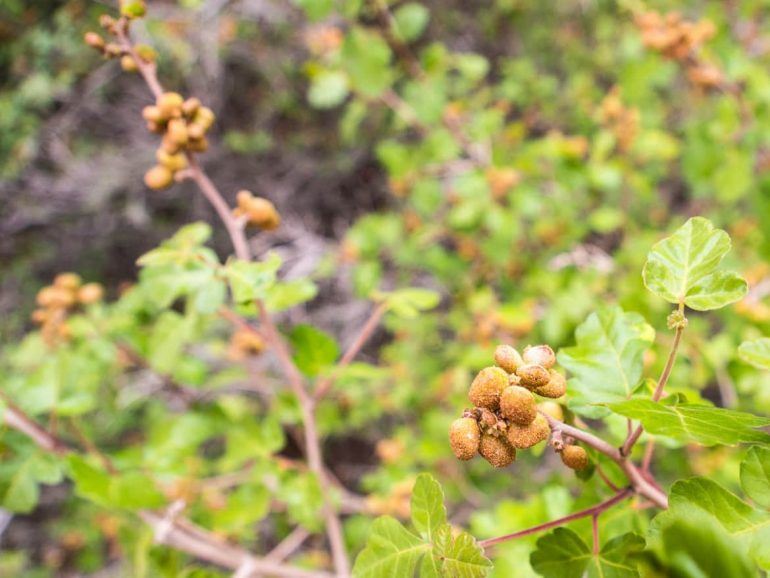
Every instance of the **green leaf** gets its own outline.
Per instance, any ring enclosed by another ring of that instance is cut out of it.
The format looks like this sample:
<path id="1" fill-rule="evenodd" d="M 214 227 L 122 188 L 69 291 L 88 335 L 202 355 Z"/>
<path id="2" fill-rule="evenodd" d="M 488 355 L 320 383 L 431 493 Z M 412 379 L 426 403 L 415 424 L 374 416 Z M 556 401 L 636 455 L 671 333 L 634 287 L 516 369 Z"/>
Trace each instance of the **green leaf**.
<path id="1" fill-rule="evenodd" d="M 681 442 L 694 442 L 705 446 L 722 445 L 734 445 L 740 443 L 749 443 L 770 444 L 770 434 L 756 429 L 770 425 L 770 419 L 743 412 L 696 404 L 667 405 L 647 399 L 634 399 L 625 401 L 606 404 L 612 411 L 629 418 L 640 421 L 646 430 L 651 434 L 665 436 Z"/>
<path id="2" fill-rule="evenodd" d="M 652 530 L 653 534 L 659 533 L 666 527 L 677 520 L 689 520 L 696 519 L 700 516 L 707 516 L 716 521 L 730 535 L 736 538 L 735 544 L 743 551 L 747 552 L 763 569 L 770 569 L 770 512 L 757 510 L 715 482 L 704 478 L 694 478 L 676 482 L 672 487 L 669 497 L 669 509 L 654 518 Z"/>
<path id="3" fill-rule="evenodd" d="M 757 505 L 766 509 L 770 510 L 770 449 L 754 447 L 749 450 L 741 465 L 740 473 L 741 485 L 744 491 Z"/>
<path id="4" fill-rule="evenodd" d="M 229 261 L 225 267 L 225 273 L 229 282 L 234 301 L 238 303 L 249 303 L 265 297 L 269 289 L 275 281 L 277 272 L 281 264 L 280 258 L 274 252 L 263 262 L 251 262 L 235 259 Z"/>
<path id="5" fill-rule="evenodd" d="M 308 93 L 308 100 L 313 107 L 320 109 L 328 109 L 336 107 L 344 102 L 349 93 L 348 78 L 344 72 L 323 70 L 312 76 L 310 87 Z"/>
<path id="6" fill-rule="evenodd" d="M 415 2 L 408 2 L 394 11 L 393 16 L 395 21 L 397 33 L 406 41 L 413 41 L 420 37 L 424 31 L 430 19 L 430 11 L 424 6 Z"/>
<path id="7" fill-rule="evenodd" d="M 425 542 L 402 526 L 397 520 L 389 516 L 383 516 L 373 522 L 366 546 L 356 559 L 352 573 L 354 578 L 409 578 L 413 577 L 421 557 L 431 550 L 431 545 Z"/>
<path id="8" fill-rule="evenodd" d="M 739 347 L 738 352 L 741 359 L 752 365 L 761 369 L 770 369 L 770 338 L 760 338 L 755 340 L 743 342 Z"/>
<path id="9" fill-rule="evenodd" d="M 403 318 L 414 318 L 418 316 L 419 312 L 434 308 L 440 303 L 440 295 L 436 292 L 432 290 L 420 288 L 404 288 L 388 293 L 377 292 L 372 296 L 375 300 L 384 302 L 389 309 L 396 315 Z"/>
<path id="10" fill-rule="evenodd" d="M 39 484 L 55 484 L 61 480 L 61 471 L 58 464 L 53 457 L 38 451 L 33 451 L 21 461 L 14 461 L 7 464 L 11 469 L 11 477 L 4 486 L 0 501 L 2 507 L 16 513 L 28 513 L 37 505 L 39 498 Z"/>
<path id="11" fill-rule="evenodd" d="M 265 305 L 269 311 L 282 311 L 311 300 L 317 295 L 318 289 L 316 285 L 311 281 L 304 278 L 285 282 L 278 282 L 268 289 L 265 299 Z"/>
<path id="12" fill-rule="evenodd" d="M 348 33 L 343 44 L 342 53 L 342 62 L 349 76 L 351 87 L 366 97 L 375 98 L 381 95 L 391 84 L 393 80 L 393 72 L 390 66 L 391 51 L 384 39 L 379 35 L 359 27 L 353 27 Z"/>
<path id="13" fill-rule="evenodd" d="M 572 530 L 565 528 L 559 528 L 537 540 L 537 549 L 530 555 L 530 562 L 534 570 L 546 578 L 632 578 L 640 576 L 634 557 L 644 549 L 645 542 L 642 537 L 632 533 L 623 534 L 609 541 L 603 546 L 598 554 L 593 554 L 588 545 Z"/>
<path id="14" fill-rule="evenodd" d="M 191 337 L 195 318 L 189 317 L 184 317 L 173 311 L 165 311 L 158 319 L 150 335 L 147 348 L 148 352 L 147 357 L 149 363 L 152 368 L 163 374 L 172 373 L 178 362 L 184 347 Z"/>
<path id="15" fill-rule="evenodd" d="M 75 489 L 77 494 L 94 502 L 101 505 L 109 506 L 110 492 L 110 478 L 107 473 L 93 466 L 80 456 L 72 454 L 68 458 L 69 470 L 69 474 L 75 483 Z"/>
<path id="16" fill-rule="evenodd" d="M 322 331 L 310 325 L 297 325 L 292 330 L 288 338 L 294 350 L 294 360 L 300 370 L 309 377 L 314 377 L 332 365 L 338 357 L 340 352 L 337 344 L 333 337 Z"/>
<path id="17" fill-rule="evenodd" d="M 690 511 L 687 517 L 674 516 L 672 520 L 662 531 L 653 555 L 657 560 L 655 566 L 659 569 L 665 569 L 665 576 L 672 578 L 703 578 L 708 576 L 738 578 L 753 578 L 757 575 L 746 553 L 715 519 L 706 515 L 695 515 Z"/>
<path id="18" fill-rule="evenodd" d="M 471 535 L 466 532 L 461 533 L 455 537 L 451 526 L 445 523 L 438 528 L 433 541 L 434 545 L 431 554 L 425 558 L 431 560 L 428 566 L 439 571 L 436 576 L 444 577 L 481 578 L 487 575 L 492 567 L 492 563 L 485 557 L 482 550 Z"/>
<path id="19" fill-rule="evenodd" d="M 649 290 L 671 303 L 683 303 L 690 308 L 703 311 L 720 308 L 730 303 L 740 300 L 747 293 L 747 283 L 735 273 L 716 270 L 731 247 L 729 235 L 725 231 L 714 228 L 710 221 L 701 217 L 693 217 L 672 235 L 655 244 L 649 253 L 643 271 L 644 284 Z"/>
<path id="20" fill-rule="evenodd" d="M 446 523 L 447 516 L 443 501 L 444 497 L 440 484 L 431 476 L 427 474 L 420 474 L 417 479 L 412 492 L 411 503 L 411 520 L 416 529 L 424 539 L 431 541 L 434 534 L 440 526 Z"/>
<path id="21" fill-rule="evenodd" d="M 629 398 L 641 381 L 643 368 L 643 355 L 654 339 L 654 331 L 641 316 L 635 313 L 626 313 L 620 307 L 612 306 L 600 310 L 590 315 L 576 330 L 576 345 L 559 351 L 558 357 L 560 364 L 571 373 L 569 388 L 571 395 L 570 406 L 577 412 L 590 417 L 600 417 L 607 414 L 607 410 L 591 405 L 622 400 Z"/>
<path id="22" fill-rule="evenodd" d="M 146 508 L 158 508 L 164 505 L 166 500 L 151 478 L 139 472 L 127 472 L 110 478 L 110 506 L 131 510 L 136 510 Z"/>

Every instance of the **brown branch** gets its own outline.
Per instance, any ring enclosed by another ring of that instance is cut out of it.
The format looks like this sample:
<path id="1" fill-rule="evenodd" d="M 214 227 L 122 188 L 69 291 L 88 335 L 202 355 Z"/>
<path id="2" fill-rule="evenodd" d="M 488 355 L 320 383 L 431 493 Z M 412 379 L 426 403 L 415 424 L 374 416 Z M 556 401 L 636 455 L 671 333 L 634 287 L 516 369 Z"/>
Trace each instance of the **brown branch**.
<path id="1" fill-rule="evenodd" d="M 333 386 L 337 379 L 341 370 L 348 366 L 355 358 L 376 330 L 384 314 L 387 310 L 387 305 L 383 303 L 374 308 L 369 317 L 362 327 L 358 335 L 345 352 L 340 360 L 329 375 L 317 385 L 314 394 L 316 400 L 322 399 Z"/>
<path id="2" fill-rule="evenodd" d="M 622 454 L 620 450 L 607 442 L 590 433 L 566 424 L 546 414 L 541 412 L 547 419 L 553 431 L 557 431 L 569 436 L 593 448 L 613 460 L 623 471 L 629 480 L 634 491 L 638 494 L 645 497 L 654 503 L 660 508 L 665 509 L 669 506 L 666 494 L 654 483 L 649 481 L 636 466 L 632 461 Z"/>
<path id="3" fill-rule="evenodd" d="M 524 530 L 498 537 L 480 541 L 477 544 L 485 550 L 497 544 L 534 534 L 564 525 L 570 522 L 590 516 L 597 516 L 609 508 L 631 496 L 635 491 L 631 488 L 625 488 L 610 498 L 594 506 L 568 515 Z"/>

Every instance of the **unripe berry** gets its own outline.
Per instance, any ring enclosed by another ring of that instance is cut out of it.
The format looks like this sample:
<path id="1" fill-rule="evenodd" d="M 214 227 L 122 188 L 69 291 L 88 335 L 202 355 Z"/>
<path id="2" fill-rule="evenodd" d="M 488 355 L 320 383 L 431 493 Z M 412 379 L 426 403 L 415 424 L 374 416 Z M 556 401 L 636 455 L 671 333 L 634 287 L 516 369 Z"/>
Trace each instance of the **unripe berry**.
<path id="1" fill-rule="evenodd" d="M 563 463 L 568 467 L 574 470 L 584 470 L 589 464 L 588 454 L 582 447 L 574 445 L 566 445 L 561 452 L 561 458 Z"/>
<path id="2" fill-rule="evenodd" d="M 497 367 L 488 367 L 481 370 L 474 379 L 469 390 L 469 399 L 475 406 L 486 408 L 493 411 L 498 410 L 501 395 L 503 391 L 508 385 L 508 377 L 505 371 Z"/>
<path id="3" fill-rule="evenodd" d="M 521 385 L 529 389 L 535 389 L 546 385 L 550 379 L 550 375 L 547 369 L 540 365 L 532 364 L 527 364 L 517 368 L 516 374 L 521 380 Z"/>
<path id="4" fill-rule="evenodd" d="M 195 139 L 202 139 L 205 135 L 206 131 L 203 126 L 197 123 L 193 122 L 187 125 L 188 134 L 190 138 Z"/>
<path id="5" fill-rule="evenodd" d="M 31 313 L 31 318 L 34 323 L 41 324 L 45 323 L 49 317 L 49 309 L 36 309 Z"/>
<path id="6" fill-rule="evenodd" d="M 450 445 L 455 456 L 460 460 L 466 461 L 471 459 L 478 453 L 481 436 L 479 426 L 476 420 L 469 417 L 456 419 L 450 426 L 449 435 Z"/>
<path id="7" fill-rule="evenodd" d="M 69 273 L 60 273 L 54 278 L 53 285 L 55 287 L 70 290 L 75 290 L 81 285 L 82 281 L 81 277 L 75 273 L 67 272 Z"/>
<path id="8" fill-rule="evenodd" d="M 556 362 L 556 357 L 552 348 L 547 345 L 538 345 L 536 346 L 529 346 L 525 348 L 522 357 L 525 363 L 528 364 L 539 365 L 547 369 L 552 368 Z"/>
<path id="9" fill-rule="evenodd" d="M 137 65 L 134 59 L 131 55 L 123 55 L 120 61 L 122 69 L 126 72 L 136 72 L 138 69 Z"/>
<path id="10" fill-rule="evenodd" d="M 495 363 L 504 370 L 509 373 L 515 373 L 517 368 L 524 365 L 523 359 L 517 350 L 513 347 L 509 345 L 499 345 L 496 349 L 494 355 Z"/>
<path id="11" fill-rule="evenodd" d="M 161 111 L 157 106 L 150 105 L 144 107 L 142 111 L 142 116 L 146 121 L 156 123 L 160 123 L 164 121 L 163 115 Z"/>
<path id="12" fill-rule="evenodd" d="M 192 118 L 197 112 L 201 106 L 201 101 L 195 97 L 191 97 L 184 101 L 182 108 L 182 112 L 184 116 L 188 118 Z"/>
<path id="13" fill-rule="evenodd" d="M 525 388 L 518 386 L 508 386 L 502 393 L 500 401 L 500 413 L 506 418 L 519 425 L 527 425 L 531 423 L 537 415 L 536 404 L 533 394 Z"/>
<path id="14" fill-rule="evenodd" d="M 129 19 L 140 18 L 144 16 L 146 12 L 146 3 L 142 0 L 121 0 L 120 7 L 120 11 L 121 15 Z"/>
<path id="15" fill-rule="evenodd" d="M 117 57 L 123 55 L 123 50 L 121 46 L 112 42 L 105 45 L 104 50 L 104 54 L 109 58 Z"/>
<path id="16" fill-rule="evenodd" d="M 171 139 L 169 137 L 168 133 L 164 133 L 161 143 L 160 148 L 167 153 L 172 155 L 179 153 L 181 149 L 180 145 Z"/>
<path id="17" fill-rule="evenodd" d="M 268 200 L 261 197 L 254 197 L 249 200 L 246 208 L 246 212 L 249 222 L 265 230 L 274 230 L 280 223 L 280 217 L 273 203 Z"/>
<path id="18" fill-rule="evenodd" d="M 510 424 L 507 434 L 507 439 L 512 446 L 518 449 L 527 449 L 547 439 L 550 433 L 550 427 L 546 418 L 538 413 L 534 420 L 528 425 L 523 426 L 513 423 Z"/>
<path id="19" fill-rule="evenodd" d="M 185 121 L 181 119 L 172 119 L 168 122 L 167 129 L 167 135 L 170 140 L 181 147 L 188 143 L 188 133 Z"/>
<path id="20" fill-rule="evenodd" d="M 550 378 L 548 383 L 544 386 L 539 387 L 535 389 L 535 393 L 541 396 L 555 399 L 564 396 L 567 389 L 566 378 L 560 373 L 552 369 L 549 372 Z"/>
<path id="21" fill-rule="evenodd" d="M 97 50 L 102 51 L 105 45 L 105 41 L 101 35 L 95 32 L 89 31 L 84 36 L 84 40 L 87 45 Z"/>
<path id="22" fill-rule="evenodd" d="M 144 178 L 145 185 L 154 190 L 161 190 L 170 186 L 173 181 L 173 174 L 167 167 L 160 165 L 156 165 L 146 172 Z"/>
<path id="23" fill-rule="evenodd" d="M 184 101 L 183 97 L 179 94 L 175 92 L 166 92 L 157 97 L 156 104 L 164 118 L 178 118 L 181 114 L 181 107 Z"/>
<path id="24" fill-rule="evenodd" d="M 215 114 L 211 109 L 207 107 L 201 106 L 196 112 L 194 116 L 194 122 L 202 126 L 204 130 L 208 130 L 213 124 L 215 120 Z"/>
<path id="25" fill-rule="evenodd" d="M 114 28 L 116 23 L 115 19 L 107 14 L 102 14 L 99 18 L 99 23 L 101 27 L 110 32 L 114 34 Z"/>
<path id="26" fill-rule="evenodd" d="M 479 444 L 479 452 L 494 468 L 502 468 L 506 467 L 515 461 L 516 455 L 516 451 L 504 438 L 486 434 L 483 434 Z"/>
<path id="27" fill-rule="evenodd" d="M 103 287 L 98 283 L 87 283 L 78 290 L 77 297 L 79 302 L 85 305 L 89 305 L 102 300 L 103 296 Z"/>
<path id="28" fill-rule="evenodd" d="M 187 146 L 188 150 L 195 152 L 205 152 L 208 148 L 208 140 L 204 137 L 199 139 L 189 139 Z"/>
<path id="29" fill-rule="evenodd" d="M 156 61 L 157 57 L 157 53 L 154 48 L 148 45 L 144 44 L 139 44 L 135 46 L 135 51 L 137 55 L 143 62 L 147 63 L 151 63 Z"/>
<path id="30" fill-rule="evenodd" d="M 552 401 L 544 401 L 537 405 L 537 410 L 559 421 L 564 421 L 564 411 L 562 407 L 559 403 Z"/>
<path id="31" fill-rule="evenodd" d="M 170 154 L 161 148 L 156 151 L 156 158 L 159 164 L 169 169 L 170 171 L 175 172 L 186 168 L 188 165 L 187 157 L 182 153 Z"/>

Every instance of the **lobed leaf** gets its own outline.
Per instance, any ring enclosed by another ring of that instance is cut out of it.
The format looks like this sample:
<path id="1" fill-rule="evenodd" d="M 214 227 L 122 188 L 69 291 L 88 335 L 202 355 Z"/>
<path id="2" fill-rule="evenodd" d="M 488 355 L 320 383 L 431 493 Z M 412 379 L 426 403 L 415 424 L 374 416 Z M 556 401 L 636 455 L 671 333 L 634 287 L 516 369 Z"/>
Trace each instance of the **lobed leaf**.
<path id="1" fill-rule="evenodd" d="M 695 310 L 707 310 L 716 309 L 741 299 L 747 293 L 747 285 L 744 279 L 735 273 L 716 270 L 731 247 L 729 235 L 723 230 L 715 229 L 710 221 L 701 217 L 695 217 L 690 219 L 672 235 L 656 243 L 652 248 L 643 269 L 644 284 L 649 290 L 671 303 L 682 303 Z"/>
<path id="2" fill-rule="evenodd" d="M 590 417 L 600 417 L 607 414 L 606 410 L 593 404 L 619 401 L 630 397 L 641 381 L 643 368 L 643 355 L 654 339 L 654 331 L 639 314 L 624 312 L 618 305 L 601 309 L 589 316 L 576 330 L 576 346 L 561 349 L 558 355 L 559 363 L 572 374 L 568 384 L 571 396 L 570 407 L 577 412 Z"/>

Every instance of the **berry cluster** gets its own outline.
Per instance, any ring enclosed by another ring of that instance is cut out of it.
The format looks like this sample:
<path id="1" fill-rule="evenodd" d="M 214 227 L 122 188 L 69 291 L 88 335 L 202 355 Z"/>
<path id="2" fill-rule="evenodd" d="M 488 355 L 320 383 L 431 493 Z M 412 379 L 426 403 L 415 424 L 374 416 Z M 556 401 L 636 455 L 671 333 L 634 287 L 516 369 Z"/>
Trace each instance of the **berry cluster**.
<path id="1" fill-rule="evenodd" d="M 496 365 L 482 369 L 474 379 L 469 390 L 469 398 L 475 407 L 464 412 L 462 417 L 453 422 L 449 432 L 450 444 L 456 457 L 464 461 L 470 460 L 478 453 L 494 467 L 499 468 L 509 466 L 516 458 L 516 450 L 531 448 L 549 437 L 551 430 L 546 414 L 559 418 L 563 417 L 561 406 L 552 402 L 537 403 L 537 396 L 548 398 L 561 398 L 566 392 L 566 378 L 554 368 L 556 357 L 551 347 L 547 345 L 532 346 L 525 348 L 522 354 L 509 345 L 499 345 L 494 356 Z M 564 464 L 573 469 L 582 469 L 588 465 L 588 456 L 583 448 L 565 443 L 561 439 L 551 445 L 560 453 Z"/>
<path id="2" fill-rule="evenodd" d="M 602 102 L 599 111 L 600 121 L 611 130 L 617 140 L 619 148 L 623 151 L 627 150 L 631 147 L 638 132 L 640 119 L 639 109 L 625 106 L 622 101 L 617 87 L 614 87 L 605 97 Z"/>
<path id="3" fill-rule="evenodd" d="M 275 230 L 280 224 L 281 220 L 278 212 L 273 203 L 266 199 L 261 197 L 255 197 L 252 192 L 246 190 L 242 190 L 237 193 L 236 199 L 237 201 L 237 206 L 233 211 L 233 217 L 245 219 L 247 224 L 256 226 L 264 230 Z"/>
<path id="4" fill-rule="evenodd" d="M 202 105 L 199 99 L 193 97 L 185 100 L 178 92 L 165 92 L 157 97 L 155 105 L 146 106 L 142 112 L 149 131 L 163 135 L 162 142 L 156 153 L 157 164 L 146 173 L 144 179 L 148 187 L 157 190 L 163 189 L 171 185 L 177 172 L 186 168 L 188 164 L 186 153 L 203 152 L 209 148 L 206 134 L 215 121 L 215 116 L 212 110 Z"/>
<path id="5" fill-rule="evenodd" d="M 106 59 L 120 58 L 121 67 L 128 72 L 134 72 L 138 70 L 138 65 L 135 57 L 139 58 L 143 63 L 152 64 L 157 60 L 157 53 L 153 48 L 145 44 L 136 44 L 133 54 L 119 42 L 107 41 L 97 32 L 89 31 L 84 36 L 85 43 L 101 53 Z M 121 1 L 121 15 L 127 20 L 143 17 L 147 9 L 145 3 L 140 0 Z M 100 17 L 100 24 L 107 34 L 113 37 L 118 37 L 120 26 L 125 26 L 125 22 L 115 19 L 105 14 Z"/>
<path id="6" fill-rule="evenodd" d="M 34 310 L 31 317 L 33 321 L 41 326 L 41 333 L 45 342 L 52 346 L 69 337 L 69 329 L 66 323 L 67 315 L 80 306 L 90 305 L 99 301 L 103 298 L 103 287 L 98 283 L 89 283 L 83 284 L 80 276 L 74 273 L 61 273 L 55 277 L 53 283 L 40 289 L 36 297 L 38 308 Z"/>
<path id="7" fill-rule="evenodd" d="M 685 66 L 688 78 L 692 83 L 703 88 L 713 88 L 722 84 L 724 80 L 721 70 L 715 66 L 701 61 L 697 54 L 698 49 L 715 35 L 716 29 L 714 25 L 710 20 L 704 19 L 697 22 L 688 22 L 677 12 L 673 12 L 663 15 L 654 11 L 640 13 L 636 18 L 636 23 L 641 31 L 643 44 L 648 48 L 659 52 L 665 57 L 679 62 Z"/>

